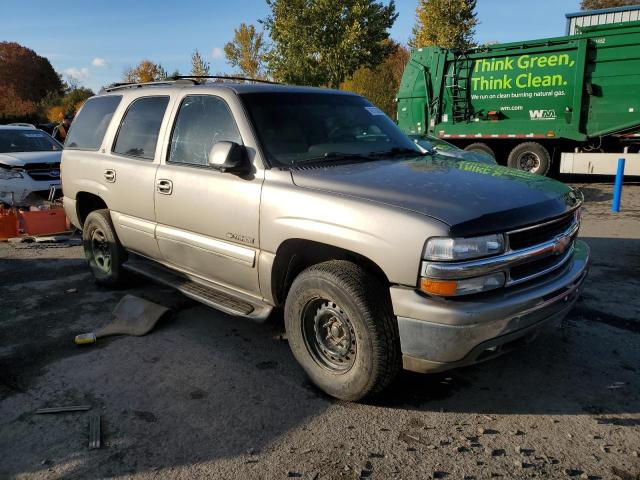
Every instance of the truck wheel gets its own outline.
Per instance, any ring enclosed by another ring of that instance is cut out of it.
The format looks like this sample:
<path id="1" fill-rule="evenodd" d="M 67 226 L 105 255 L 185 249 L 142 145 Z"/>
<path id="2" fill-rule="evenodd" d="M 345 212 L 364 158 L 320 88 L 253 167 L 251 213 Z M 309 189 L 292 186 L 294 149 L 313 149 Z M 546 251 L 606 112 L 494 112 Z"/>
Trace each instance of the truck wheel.
<path id="1" fill-rule="evenodd" d="M 469 145 L 464 148 L 465 151 L 478 152 L 485 153 L 491 156 L 495 161 L 496 155 L 492 148 L 485 143 L 481 142 L 477 142 Z"/>
<path id="2" fill-rule="evenodd" d="M 113 227 L 108 209 L 100 209 L 90 213 L 85 220 L 83 228 L 83 243 L 85 256 L 97 283 L 109 287 L 114 287 L 122 283 L 124 276 L 122 265 L 126 257 L 126 253 L 119 241 Z"/>
<path id="3" fill-rule="evenodd" d="M 314 383 L 328 394 L 343 400 L 355 401 L 381 391 L 390 384 L 401 368 L 401 356 L 397 323 L 392 311 L 388 294 L 377 280 L 360 267 L 348 261 L 329 261 L 309 267 L 295 279 L 287 296 L 285 307 L 285 324 L 291 350 L 297 360 Z"/>
<path id="4" fill-rule="evenodd" d="M 535 142 L 526 142 L 518 145 L 512 149 L 508 157 L 508 167 L 517 169 L 544 176 L 548 173 L 551 163 L 551 159 L 548 150 L 540 144 Z"/>

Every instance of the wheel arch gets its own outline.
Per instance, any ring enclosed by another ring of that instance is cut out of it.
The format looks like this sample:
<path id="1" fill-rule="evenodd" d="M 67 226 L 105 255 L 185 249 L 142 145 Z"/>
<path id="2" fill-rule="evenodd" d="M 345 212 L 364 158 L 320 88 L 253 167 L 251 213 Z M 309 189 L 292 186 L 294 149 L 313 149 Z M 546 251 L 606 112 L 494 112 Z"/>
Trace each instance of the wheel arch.
<path id="1" fill-rule="evenodd" d="M 390 282 L 386 274 L 378 264 L 369 258 L 359 253 L 329 244 L 301 238 L 291 238 L 282 242 L 277 249 L 271 272 L 271 286 L 273 298 L 278 306 L 284 304 L 289 289 L 293 281 L 300 272 L 313 265 L 332 260 L 345 260 L 350 261 L 360 266 L 380 281 L 383 286 L 389 286 Z"/>
<path id="2" fill-rule="evenodd" d="M 81 191 L 76 194 L 76 211 L 79 224 L 80 223 L 79 227 L 82 228 L 87 217 L 92 211 L 103 209 L 108 209 L 108 207 L 103 199 L 99 196 L 92 193 Z"/>

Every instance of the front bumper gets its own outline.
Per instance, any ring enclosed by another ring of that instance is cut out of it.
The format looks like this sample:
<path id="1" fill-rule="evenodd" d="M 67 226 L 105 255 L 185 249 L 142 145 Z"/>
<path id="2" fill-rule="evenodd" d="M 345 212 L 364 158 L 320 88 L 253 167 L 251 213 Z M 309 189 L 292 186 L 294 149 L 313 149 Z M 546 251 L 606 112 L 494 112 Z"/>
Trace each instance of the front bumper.
<path id="1" fill-rule="evenodd" d="M 27 174 L 23 174 L 25 178 L 18 178 L 6 180 L 0 180 L 0 202 L 9 205 L 24 206 L 27 202 L 27 198 L 31 193 L 38 192 L 45 192 L 49 191 L 51 187 L 56 187 L 59 192 L 61 189 L 61 180 L 39 181 L 31 179 Z"/>
<path id="2" fill-rule="evenodd" d="M 570 310 L 577 299 L 589 267 L 590 255 L 589 248 L 583 241 L 576 241 L 572 258 L 560 270 L 545 278 L 490 294 L 479 294 L 469 298 L 460 298 L 455 300 L 426 297 L 412 289 L 400 287 L 391 287 L 391 295 L 394 311 L 397 317 L 405 369 L 420 372 L 431 372 L 447 370 L 488 360 L 536 337 L 543 327 L 555 321 L 561 320 Z"/>

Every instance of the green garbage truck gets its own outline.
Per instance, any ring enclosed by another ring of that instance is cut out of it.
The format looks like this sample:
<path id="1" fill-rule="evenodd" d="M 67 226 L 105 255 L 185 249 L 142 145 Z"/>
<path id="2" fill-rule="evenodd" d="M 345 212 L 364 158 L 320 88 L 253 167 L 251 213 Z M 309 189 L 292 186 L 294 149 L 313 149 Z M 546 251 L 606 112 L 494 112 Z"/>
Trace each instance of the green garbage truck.
<path id="1" fill-rule="evenodd" d="M 467 150 L 486 152 L 508 166 L 544 175 L 548 173 L 554 161 L 560 161 L 560 172 L 614 174 L 617 158 L 627 151 L 627 174 L 640 175 L 640 21 L 577 27 L 577 33 L 569 36 L 486 46 L 464 51 L 432 47 L 414 49 L 404 72 L 397 98 L 397 120 L 400 127 L 411 136 L 429 135 L 441 138 Z"/>

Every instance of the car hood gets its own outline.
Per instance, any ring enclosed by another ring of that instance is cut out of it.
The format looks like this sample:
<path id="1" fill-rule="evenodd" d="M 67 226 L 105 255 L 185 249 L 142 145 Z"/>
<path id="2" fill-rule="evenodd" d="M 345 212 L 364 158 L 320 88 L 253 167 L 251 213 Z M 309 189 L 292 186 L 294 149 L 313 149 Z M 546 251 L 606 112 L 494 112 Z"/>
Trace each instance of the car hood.
<path id="1" fill-rule="evenodd" d="M 390 205 L 429 216 L 448 224 L 452 235 L 466 236 L 503 231 L 539 222 L 561 215 L 579 204 L 581 196 L 561 182 L 506 167 L 461 160 L 437 155 L 399 160 L 382 160 L 369 162 L 295 168 L 291 171 L 294 183 L 301 187 L 326 191 Z"/>
<path id="2" fill-rule="evenodd" d="M 10 167 L 22 167 L 31 163 L 59 163 L 61 158 L 61 151 L 44 151 L 42 152 L 22 152 L 0 153 L 0 165 L 4 165 Z"/>

